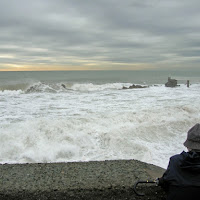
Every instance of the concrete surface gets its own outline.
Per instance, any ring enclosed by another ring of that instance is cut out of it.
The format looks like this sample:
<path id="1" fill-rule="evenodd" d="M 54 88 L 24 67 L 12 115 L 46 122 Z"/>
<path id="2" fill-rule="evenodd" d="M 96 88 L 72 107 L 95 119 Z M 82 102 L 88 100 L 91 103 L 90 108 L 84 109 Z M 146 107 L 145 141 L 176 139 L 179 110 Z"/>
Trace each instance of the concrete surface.
<path id="1" fill-rule="evenodd" d="M 160 187 L 153 184 L 139 184 L 138 191 L 145 193 L 145 197 L 139 197 L 134 193 L 133 188 L 134 183 L 138 180 L 154 179 L 157 177 L 161 177 L 164 171 L 162 168 L 149 164 L 134 160 L 113 160 L 111 161 L 102 161 L 80 162 L 58 163 L 51 163 L 19 164 L 6 164 L 0 165 L 0 200 L 7 200 L 18 199 L 22 200 L 27 199 L 27 200 L 38 199 L 42 200 L 51 199 L 69 199 L 67 200 L 76 199 L 117 199 L 121 200 L 126 199 L 138 199 L 136 200 L 145 199 L 156 199 L 160 200 L 165 199 L 165 195 L 163 191 Z"/>

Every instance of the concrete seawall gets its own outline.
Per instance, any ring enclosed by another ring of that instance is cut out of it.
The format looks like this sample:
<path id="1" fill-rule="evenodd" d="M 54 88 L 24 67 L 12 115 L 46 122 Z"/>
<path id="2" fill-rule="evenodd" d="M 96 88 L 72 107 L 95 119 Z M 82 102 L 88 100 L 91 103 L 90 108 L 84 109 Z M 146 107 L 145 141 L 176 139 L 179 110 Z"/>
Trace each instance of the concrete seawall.
<path id="1" fill-rule="evenodd" d="M 133 188 L 134 183 L 138 180 L 142 180 L 153 179 L 162 175 L 165 170 L 153 165 L 134 160 L 115 160 L 111 161 L 100 161 L 82 162 L 60 163 L 27 164 L 6 164 L 0 165 L 0 200 L 25 199 L 41 199 L 39 200 L 48 199 L 92 199 L 117 199 L 121 200 L 126 199 L 138 199 L 136 200 L 145 199 L 160 200 L 165 199 L 165 194 L 161 188 L 152 184 L 145 184 L 138 187 L 138 191 L 145 193 L 145 197 L 139 197 L 134 193 Z"/>

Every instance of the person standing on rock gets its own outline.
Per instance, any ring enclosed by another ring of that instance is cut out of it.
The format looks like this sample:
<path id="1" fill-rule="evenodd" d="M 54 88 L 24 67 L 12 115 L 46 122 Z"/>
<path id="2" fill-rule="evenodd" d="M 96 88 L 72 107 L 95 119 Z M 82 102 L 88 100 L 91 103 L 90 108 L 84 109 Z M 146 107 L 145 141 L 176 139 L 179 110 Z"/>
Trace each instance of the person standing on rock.
<path id="1" fill-rule="evenodd" d="M 159 180 L 159 185 L 164 188 L 167 194 L 167 200 L 199 200 L 200 198 L 200 124 L 196 124 L 188 131 L 187 138 L 185 142 L 184 141 L 184 146 L 186 146 L 188 150 L 188 152 L 183 151 L 181 154 L 175 155 L 170 158 L 169 164 L 167 169 L 161 178 L 157 179 Z"/>

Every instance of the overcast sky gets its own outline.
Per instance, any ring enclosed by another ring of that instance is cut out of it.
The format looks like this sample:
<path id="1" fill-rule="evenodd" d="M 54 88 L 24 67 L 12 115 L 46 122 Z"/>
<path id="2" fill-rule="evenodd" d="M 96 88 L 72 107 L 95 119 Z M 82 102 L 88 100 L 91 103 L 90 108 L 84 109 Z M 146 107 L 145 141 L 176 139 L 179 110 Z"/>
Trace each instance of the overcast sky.
<path id="1" fill-rule="evenodd" d="M 0 0 L 0 70 L 73 70 L 88 69 L 92 70 L 101 69 L 134 69 L 200 69 L 200 0 L 15 0 Z"/>

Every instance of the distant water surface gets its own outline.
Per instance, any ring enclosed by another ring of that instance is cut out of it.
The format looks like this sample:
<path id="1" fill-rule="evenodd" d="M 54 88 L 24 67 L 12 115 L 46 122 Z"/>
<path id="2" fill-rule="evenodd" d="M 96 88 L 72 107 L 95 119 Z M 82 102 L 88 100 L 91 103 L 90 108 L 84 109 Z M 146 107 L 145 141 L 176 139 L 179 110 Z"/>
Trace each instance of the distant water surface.
<path id="1" fill-rule="evenodd" d="M 195 83 L 200 81 L 200 71 L 199 73 L 192 71 L 162 71 L 42 71 L 40 72 L 36 71 L 28 72 L 0 72 L 0 86 L 5 85 L 11 83 L 27 83 L 31 82 L 32 83 L 36 81 L 53 82 L 64 82 L 75 83 L 73 82 L 82 83 L 94 83 L 98 84 L 119 82 L 120 83 L 131 83 L 144 84 L 142 83 L 151 84 L 162 84 L 166 82 L 168 77 L 177 78 L 179 82 L 183 82 L 188 79 Z"/>

